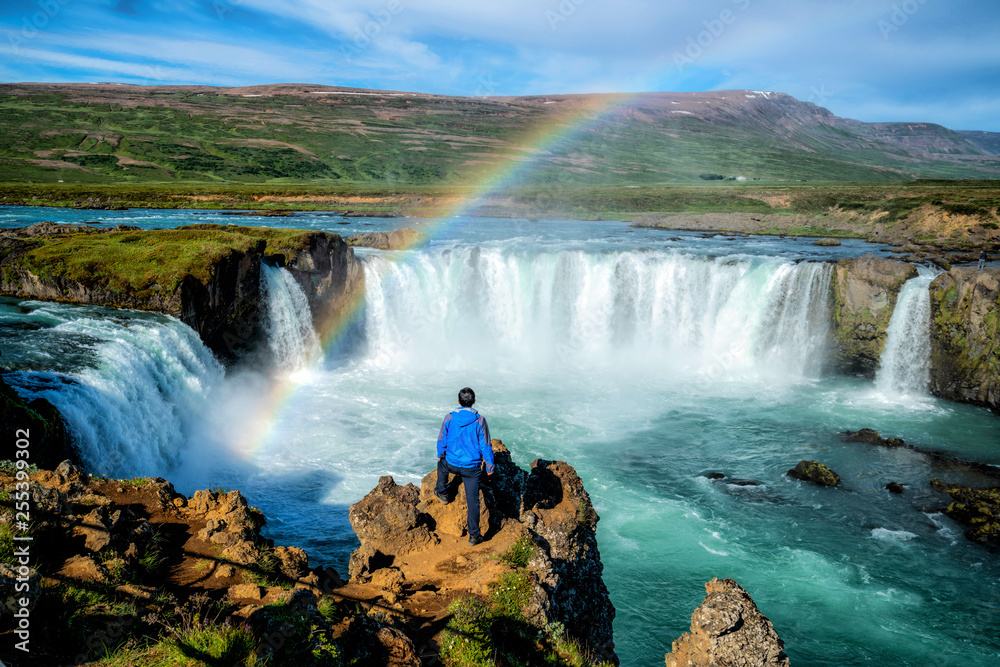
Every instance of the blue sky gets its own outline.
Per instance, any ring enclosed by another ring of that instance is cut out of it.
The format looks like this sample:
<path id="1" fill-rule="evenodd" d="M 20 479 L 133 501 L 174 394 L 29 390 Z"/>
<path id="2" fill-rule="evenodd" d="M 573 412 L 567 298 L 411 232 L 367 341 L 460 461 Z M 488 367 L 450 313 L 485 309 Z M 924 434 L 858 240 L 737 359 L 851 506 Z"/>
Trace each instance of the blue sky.
<path id="1" fill-rule="evenodd" d="M 109 81 L 145 84 L 201 84 L 225 86 L 293 82 L 466 95 L 750 89 L 780 91 L 825 106 L 838 115 L 869 121 L 929 121 L 953 128 L 1000 131 L 1000 2 L 989 0 L 645 0 L 0 0 L 0 81 Z"/>

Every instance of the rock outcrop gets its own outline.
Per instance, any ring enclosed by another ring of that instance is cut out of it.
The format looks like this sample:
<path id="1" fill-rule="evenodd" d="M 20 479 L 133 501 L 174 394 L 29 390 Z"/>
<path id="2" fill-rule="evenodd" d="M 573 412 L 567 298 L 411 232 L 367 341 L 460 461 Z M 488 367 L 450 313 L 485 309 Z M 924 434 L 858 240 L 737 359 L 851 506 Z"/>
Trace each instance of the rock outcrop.
<path id="1" fill-rule="evenodd" d="M 841 260 L 836 263 L 831 289 L 831 314 L 832 322 L 831 363 L 835 371 L 873 378 L 877 369 L 886 338 L 886 331 L 900 291 L 907 280 L 918 275 L 913 265 L 869 255 Z"/>
<path id="2" fill-rule="evenodd" d="M 980 271 L 970 267 L 957 267 L 937 277 L 931 285 L 931 373 L 930 390 L 937 396 L 987 407 L 1000 414 L 1000 269 L 990 268 Z"/>
<path id="3" fill-rule="evenodd" d="M 760 612 L 750 595 L 733 580 L 712 578 L 706 585 L 707 594 L 703 602 L 693 613 L 690 631 L 673 642 L 671 652 L 665 656 L 666 667 L 787 667 L 790 661 L 783 651 L 784 643 L 778 636 L 768 618 Z"/>
<path id="4" fill-rule="evenodd" d="M 827 466 L 816 461 L 812 461 L 802 460 L 793 469 L 789 470 L 786 474 L 794 478 L 815 483 L 824 486 L 836 486 L 840 481 L 839 475 L 833 471 Z"/>
<path id="5" fill-rule="evenodd" d="M 3 426 L 3 440 L 0 444 L 0 460 L 16 461 L 19 449 L 16 444 L 19 439 L 28 441 L 28 462 L 42 468 L 54 468 L 64 459 L 77 460 L 77 454 L 72 445 L 72 440 L 60 413 L 50 402 L 43 398 L 37 398 L 26 402 L 0 377 L 0 422 Z"/>
<path id="6" fill-rule="evenodd" d="M 426 235 L 410 228 L 404 228 L 388 232 L 373 232 L 361 233 L 348 236 L 345 240 L 348 245 L 367 247 L 384 250 L 405 250 L 426 245 L 430 241 Z"/>
<path id="7" fill-rule="evenodd" d="M 476 596 L 488 592 L 490 583 L 510 572 L 500 563 L 483 561 L 470 571 L 475 555 L 494 551 L 501 556 L 514 545 L 529 541 L 531 553 L 521 567 L 530 587 L 518 612 L 536 629 L 560 625 L 570 639 L 586 646 L 596 660 L 618 662 L 613 649 L 612 623 L 615 612 L 602 578 L 603 569 L 595 537 L 598 517 L 578 475 L 570 465 L 559 461 L 535 460 L 529 473 L 515 465 L 505 445 L 494 439 L 495 473 L 482 485 L 480 527 L 487 541 L 465 554 L 453 554 L 464 546 L 466 507 L 463 487 L 455 476 L 451 479 L 455 499 L 445 506 L 432 495 L 437 472 L 428 473 L 419 489 L 413 485 L 399 486 L 389 477 L 382 477 L 374 490 L 350 508 L 349 517 L 362 545 L 350 558 L 351 582 L 356 585 L 377 585 L 401 612 L 423 588 L 448 588 Z M 441 581 L 441 569 L 462 571 L 453 581 Z"/>
<path id="8" fill-rule="evenodd" d="M 866 443 L 878 446 L 894 448 L 907 445 L 903 439 L 894 437 L 884 438 L 876 431 L 872 429 L 864 428 L 857 431 L 847 431 L 844 433 L 846 442 Z"/>
<path id="9" fill-rule="evenodd" d="M 130 226 L 99 230 L 86 226 L 43 223 L 0 233 L 0 294 L 47 300 L 163 312 L 175 316 L 195 330 L 210 349 L 229 363 L 259 349 L 265 333 L 260 267 L 262 262 L 287 268 L 302 287 L 308 299 L 316 328 L 324 330 L 337 318 L 345 315 L 363 292 L 363 268 L 350 247 L 339 236 L 323 232 L 214 225 L 195 225 L 173 229 L 144 231 Z"/>
<path id="10" fill-rule="evenodd" d="M 932 479 L 930 483 L 935 490 L 950 495 L 953 501 L 943 512 L 968 528 L 965 534 L 967 539 L 985 545 L 1000 546 L 1000 487 L 988 489 L 979 489 L 962 486 L 949 485 L 938 479 Z"/>

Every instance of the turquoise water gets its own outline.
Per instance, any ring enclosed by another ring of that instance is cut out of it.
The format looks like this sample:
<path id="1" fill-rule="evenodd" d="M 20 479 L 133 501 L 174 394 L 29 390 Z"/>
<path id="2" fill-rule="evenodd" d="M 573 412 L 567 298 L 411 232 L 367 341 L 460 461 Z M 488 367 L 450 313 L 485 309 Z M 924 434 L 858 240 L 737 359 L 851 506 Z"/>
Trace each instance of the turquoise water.
<path id="1" fill-rule="evenodd" d="M 73 416 L 81 433 L 89 422 L 106 424 L 88 446 L 93 466 L 115 474 L 163 474 L 186 492 L 220 484 L 240 489 L 269 516 L 269 531 L 278 543 L 304 545 L 314 562 L 332 563 L 342 572 L 356 544 L 346 510 L 388 473 L 400 483 L 417 482 L 434 464 L 434 437 L 460 386 L 473 386 L 492 429 L 525 468 L 536 457 L 567 460 L 578 469 L 601 517 L 597 533 L 608 587 L 616 608 L 615 637 L 622 665 L 657 665 L 688 623 L 710 577 L 734 577 L 772 621 L 795 665 L 996 665 L 1000 656 L 1000 567 L 996 554 L 965 540 L 961 528 L 935 511 L 948 501 L 927 486 L 932 477 L 975 484 L 997 483 L 987 470 L 914 451 L 843 442 L 842 431 L 867 427 L 950 456 L 1000 466 L 1000 420 L 984 410 L 918 395 L 885 394 L 872 381 L 823 375 L 829 259 L 882 249 L 856 241 L 831 250 L 782 239 L 717 237 L 633 229 L 616 222 L 449 220 L 429 248 L 407 253 L 364 252 L 368 295 L 365 311 L 349 337 L 317 364 L 283 371 L 299 388 L 275 401 L 270 378 L 253 372 L 223 379 L 184 326 L 169 318 L 7 300 L 0 304 L 0 334 L 11 379 L 27 393 L 44 395 Z M 102 211 L 105 222 L 165 226 L 220 219 L 214 213 Z M 783 474 L 802 458 L 824 461 L 842 476 L 841 486 L 828 490 L 793 480 Z M 303 216 L 293 224 L 337 231 L 387 229 L 414 222 Z M 40 219 L 92 218 L 95 212 L 0 208 L 0 225 L 13 226 Z M 98 390 L 147 405 L 138 426 L 94 399 Z M 741 487 L 706 477 L 707 472 L 758 483 Z M 122 446 L 117 440 L 151 444 L 152 454 Z M 901 497 L 883 490 L 890 480 L 906 485 Z M 294 322 L 274 336 L 293 335 Z"/>

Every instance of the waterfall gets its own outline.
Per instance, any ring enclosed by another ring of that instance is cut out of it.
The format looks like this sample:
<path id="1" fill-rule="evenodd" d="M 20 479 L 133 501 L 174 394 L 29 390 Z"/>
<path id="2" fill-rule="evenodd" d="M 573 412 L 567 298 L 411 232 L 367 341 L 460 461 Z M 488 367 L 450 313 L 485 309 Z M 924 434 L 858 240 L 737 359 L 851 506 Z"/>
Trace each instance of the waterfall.
<path id="1" fill-rule="evenodd" d="M 629 251 L 596 253 L 579 251 L 533 252 L 505 247 L 442 248 L 417 254 L 405 261 L 392 261 L 376 255 L 366 257 L 366 333 L 371 359 L 384 362 L 447 360 L 454 355 L 494 355 L 506 362 L 536 364 L 593 364 L 605 360 L 719 375 L 742 372 L 813 375 L 819 371 L 827 326 L 827 295 L 831 273 L 830 265 L 760 258 L 705 258 L 670 252 Z"/>
<path id="2" fill-rule="evenodd" d="M 319 354 L 320 346 L 316 333 L 313 327 L 310 307 L 305 293 L 287 269 L 261 264 L 261 287 L 266 303 L 266 328 L 268 343 L 278 367 L 284 370 L 293 370 L 305 367 L 310 359 Z"/>
<path id="3" fill-rule="evenodd" d="M 930 376 L 930 304 L 929 287 L 936 274 L 928 268 L 918 267 L 919 275 L 907 281 L 901 290 L 887 330 L 887 337 L 875 381 L 876 388 L 882 395 L 926 395 Z"/>
<path id="4" fill-rule="evenodd" d="M 17 371 L 5 377 L 26 398 L 44 397 L 57 407 L 65 419 L 82 460 L 89 470 L 115 476 L 158 474 L 178 463 L 181 450 L 198 428 L 207 409 L 209 393 L 223 381 L 224 371 L 191 328 L 172 318 L 137 313 L 102 311 L 52 304 L 40 304 L 35 313 L 37 321 L 46 321 L 53 326 L 36 332 L 35 346 L 47 354 L 59 354 L 69 341 L 76 359 L 74 367 L 56 371 Z"/>

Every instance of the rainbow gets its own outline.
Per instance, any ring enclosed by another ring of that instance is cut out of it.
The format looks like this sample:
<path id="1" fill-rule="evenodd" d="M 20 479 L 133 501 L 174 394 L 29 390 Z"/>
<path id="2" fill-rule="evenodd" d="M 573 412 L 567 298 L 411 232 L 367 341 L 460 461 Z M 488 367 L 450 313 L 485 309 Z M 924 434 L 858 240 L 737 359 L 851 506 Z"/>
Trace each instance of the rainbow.
<path id="1" fill-rule="evenodd" d="M 485 201 L 510 186 L 525 182 L 549 148 L 572 138 L 602 122 L 612 112 L 634 98 L 636 94 L 604 94 L 573 97 L 574 107 L 566 111 L 555 112 L 512 142 L 523 156 L 512 155 L 482 173 L 457 201 L 423 226 L 421 231 L 431 239 L 453 228 Z M 364 294 L 356 294 L 335 317 L 319 325 L 318 335 L 322 354 L 317 354 L 309 368 L 274 379 L 253 420 L 239 437 L 239 453 L 245 458 L 250 459 L 266 447 L 280 423 L 282 415 L 294 401 L 299 390 L 306 385 L 312 371 L 330 350 L 343 343 L 346 335 L 364 314 Z M 402 262 L 412 261 L 413 253 L 401 252 L 395 255 L 395 260 Z"/>

